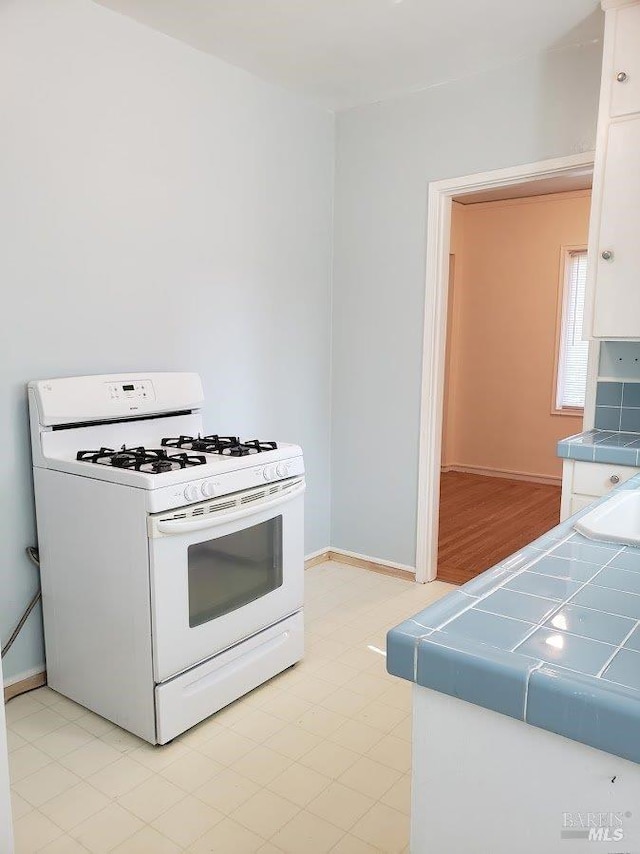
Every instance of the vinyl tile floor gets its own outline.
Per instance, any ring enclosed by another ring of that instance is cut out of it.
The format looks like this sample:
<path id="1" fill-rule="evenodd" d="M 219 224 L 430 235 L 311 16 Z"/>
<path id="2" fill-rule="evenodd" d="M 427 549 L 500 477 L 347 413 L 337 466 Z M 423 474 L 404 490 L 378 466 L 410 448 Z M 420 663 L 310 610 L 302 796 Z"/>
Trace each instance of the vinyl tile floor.
<path id="1" fill-rule="evenodd" d="M 367 854 L 371 852 L 408 852 L 411 730 L 410 684 L 385 673 L 385 632 L 452 588 L 440 581 L 424 586 L 330 561 L 306 571 L 306 652 L 304 660 L 162 748 L 151 746 L 46 687 L 10 700 L 7 708 L 16 854 L 71 854 L 109 852 L 121 854 L 171 854 L 175 852 L 235 854 Z"/>

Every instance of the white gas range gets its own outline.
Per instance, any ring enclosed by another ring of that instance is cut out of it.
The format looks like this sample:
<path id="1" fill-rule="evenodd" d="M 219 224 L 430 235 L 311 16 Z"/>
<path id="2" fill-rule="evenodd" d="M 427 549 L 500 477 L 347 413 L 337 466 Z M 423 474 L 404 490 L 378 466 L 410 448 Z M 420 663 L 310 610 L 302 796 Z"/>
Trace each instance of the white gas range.
<path id="1" fill-rule="evenodd" d="M 52 688 L 150 742 L 164 743 L 303 658 L 303 495 L 305 488 L 303 456 L 299 446 L 205 434 L 200 408 L 204 398 L 199 376 L 186 373 L 150 373 L 80 377 L 30 382 L 28 387 L 48 682 Z"/>

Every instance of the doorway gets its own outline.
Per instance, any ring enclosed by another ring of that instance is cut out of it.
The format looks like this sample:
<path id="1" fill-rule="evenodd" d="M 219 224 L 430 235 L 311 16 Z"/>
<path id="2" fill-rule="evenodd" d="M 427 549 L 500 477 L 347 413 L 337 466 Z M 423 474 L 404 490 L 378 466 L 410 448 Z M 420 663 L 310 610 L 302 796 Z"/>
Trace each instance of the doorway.
<path id="1" fill-rule="evenodd" d="M 497 261 L 503 280 L 506 266 L 518 262 L 518 235 L 513 212 L 526 206 L 529 220 L 534 212 L 545 218 L 538 198 L 576 199 L 590 187 L 594 154 L 583 154 L 429 185 L 429 220 L 419 475 L 417 581 L 432 581 L 437 575 L 439 531 L 442 559 L 449 562 L 442 577 L 459 584 L 501 560 L 557 522 L 560 489 L 542 464 L 519 465 L 513 449 L 527 440 L 522 428 L 529 417 L 523 410 L 523 401 L 534 395 L 527 386 L 531 377 L 520 377 L 525 398 L 513 401 L 514 393 L 496 374 L 509 349 L 498 337 L 502 334 L 518 347 L 518 323 L 531 324 L 525 299 L 515 298 L 524 304 L 523 320 L 515 318 L 513 308 L 495 289 L 492 276 L 476 282 L 470 310 L 475 316 L 466 330 L 494 324 L 467 342 L 463 367 L 471 367 L 465 390 L 452 348 L 456 340 L 456 287 L 465 270 L 455 229 L 458 208 L 463 218 L 472 209 L 474 225 L 470 230 L 478 271 L 502 244 Z M 486 231 L 487 222 L 503 220 L 504 236 L 492 247 Z M 575 432 L 569 425 L 581 422 L 575 418 L 567 419 L 559 437 Z M 594 401 L 585 401 L 585 424 L 588 428 Z M 452 430 L 452 417 L 461 414 L 462 429 Z M 594 370 L 597 346 L 590 348 L 590 371 Z M 502 440 L 495 435 L 495 425 L 505 429 Z M 443 524 L 439 528 L 442 485 Z M 549 394 L 545 416 L 553 409 Z M 555 337 L 555 320 L 547 334 Z M 509 519 L 514 518 L 513 531 L 508 530 Z M 510 364 L 507 369 L 513 381 L 514 369 Z M 532 363 L 525 353 L 523 365 Z M 549 453 L 555 442 L 546 442 Z"/>

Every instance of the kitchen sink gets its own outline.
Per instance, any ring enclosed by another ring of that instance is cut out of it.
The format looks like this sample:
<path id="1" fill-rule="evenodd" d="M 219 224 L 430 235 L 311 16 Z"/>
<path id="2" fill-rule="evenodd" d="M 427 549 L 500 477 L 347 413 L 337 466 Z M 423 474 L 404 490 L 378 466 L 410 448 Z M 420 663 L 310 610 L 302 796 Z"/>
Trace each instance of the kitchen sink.
<path id="1" fill-rule="evenodd" d="M 595 540 L 640 546 L 640 490 L 628 490 L 616 494 L 583 516 L 574 524 L 574 528 L 586 537 Z"/>

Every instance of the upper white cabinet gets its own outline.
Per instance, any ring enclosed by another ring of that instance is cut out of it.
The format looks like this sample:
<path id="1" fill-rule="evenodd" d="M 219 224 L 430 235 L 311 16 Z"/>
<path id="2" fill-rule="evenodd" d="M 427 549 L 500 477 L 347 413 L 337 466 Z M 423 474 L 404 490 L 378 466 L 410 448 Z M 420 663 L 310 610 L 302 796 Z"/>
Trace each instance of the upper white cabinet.
<path id="1" fill-rule="evenodd" d="M 588 293 L 585 321 L 585 332 L 589 337 L 609 339 L 640 339 L 640 239 L 638 229 L 638 214 L 640 210 L 640 0 L 601 0 L 606 13 L 602 76 L 589 237 Z"/>
<path id="2" fill-rule="evenodd" d="M 615 117 L 640 112 L 640 4 L 622 8 L 617 11 L 613 41 L 613 66 L 610 70 L 611 89 L 610 96 L 610 116 Z"/>
<path id="3" fill-rule="evenodd" d="M 640 336 L 640 119 L 640 115 L 613 123 L 609 127 L 601 200 L 601 215 L 597 253 L 594 259 L 596 280 L 593 329 L 593 336 L 607 338 Z"/>

